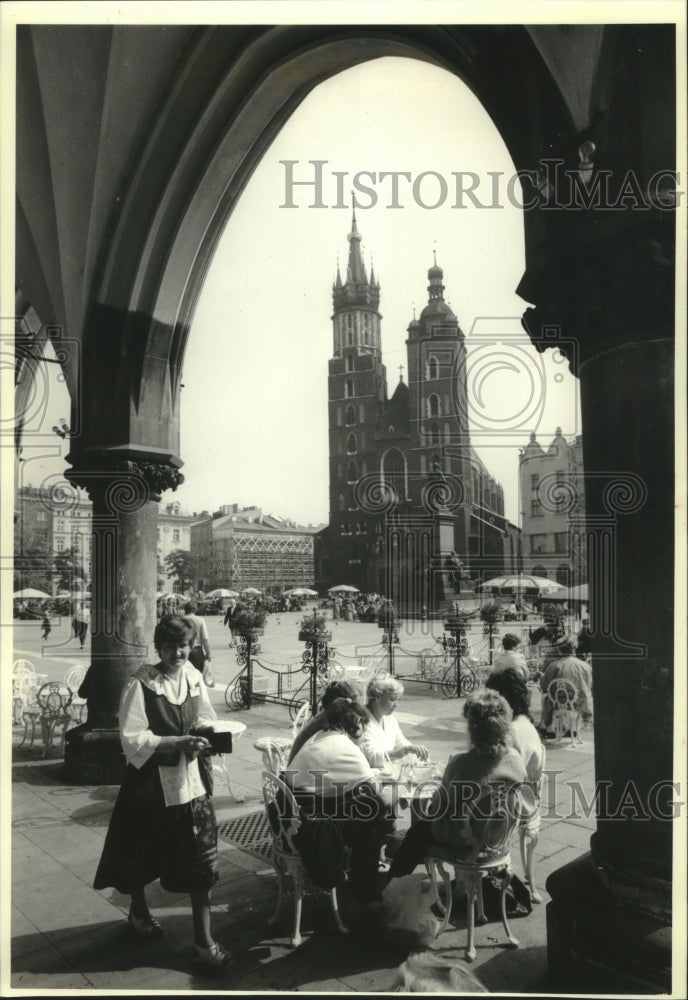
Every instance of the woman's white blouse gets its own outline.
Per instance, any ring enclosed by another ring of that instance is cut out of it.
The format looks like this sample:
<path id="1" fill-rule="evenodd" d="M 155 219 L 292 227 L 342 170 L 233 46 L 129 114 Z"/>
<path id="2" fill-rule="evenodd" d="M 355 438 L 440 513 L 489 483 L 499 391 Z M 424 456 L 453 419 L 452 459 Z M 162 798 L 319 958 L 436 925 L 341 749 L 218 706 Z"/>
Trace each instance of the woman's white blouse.
<path id="1" fill-rule="evenodd" d="M 360 748 L 371 766 L 377 768 L 383 768 L 388 754 L 392 751 L 410 745 L 402 733 L 398 722 L 394 714 L 384 716 L 378 722 L 369 711 L 369 721 L 359 741 Z"/>
<path id="2" fill-rule="evenodd" d="M 289 765 L 287 773 L 292 787 L 296 790 L 312 792 L 326 796 L 330 796 L 352 790 L 362 782 L 367 781 L 376 786 L 376 776 L 358 746 L 344 733 L 324 730 L 314 734 L 298 751 Z"/>
<path id="3" fill-rule="evenodd" d="M 141 684 L 162 696 L 172 705 L 182 705 L 188 694 L 199 699 L 197 715 L 193 722 L 194 726 L 212 725 L 217 716 L 212 706 L 200 672 L 187 661 L 181 669 L 181 677 L 174 680 L 151 665 L 144 665 L 130 678 L 121 695 L 119 712 L 120 734 L 123 749 L 127 762 L 139 770 L 153 754 L 163 738 L 150 731 Z M 207 793 L 200 775 L 197 759 L 189 760 L 184 752 L 180 752 L 178 764 L 158 767 L 166 806 L 183 804 Z"/>

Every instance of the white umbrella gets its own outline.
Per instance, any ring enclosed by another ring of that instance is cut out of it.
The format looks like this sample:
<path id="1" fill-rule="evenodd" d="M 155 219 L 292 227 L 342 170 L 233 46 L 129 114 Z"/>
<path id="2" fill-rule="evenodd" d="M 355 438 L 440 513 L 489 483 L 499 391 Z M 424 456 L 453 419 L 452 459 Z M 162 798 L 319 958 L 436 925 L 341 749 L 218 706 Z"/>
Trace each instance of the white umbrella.
<path id="1" fill-rule="evenodd" d="M 52 596 L 35 588 L 26 588 L 13 594 L 13 599 L 48 599 Z"/>
<path id="2" fill-rule="evenodd" d="M 284 596 L 318 596 L 318 592 L 314 590 L 308 588 L 302 587 L 298 587 L 290 589 L 284 592 Z"/>
<path id="3" fill-rule="evenodd" d="M 224 588 L 217 588 L 206 594 L 206 597 L 211 599 L 222 598 L 234 598 L 239 597 L 238 592 Z"/>
<path id="4" fill-rule="evenodd" d="M 252 587 L 248 587 L 241 591 L 241 595 L 258 595 L 262 594 L 262 591 Z"/>
<path id="5" fill-rule="evenodd" d="M 588 595 L 588 584 L 586 583 L 571 588 L 567 591 L 566 596 L 568 600 L 587 602 L 589 598 Z"/>
<path id="6" fill-rule="evenodd" d="M 328 589 L 328 593 L 337 593 L 341 592 L 354 593 L 358 593 L 360 592 L 358 588 L 348 585 L 339 585 Z"/>
<path id="7" fill-rule="evenodd" d="M 518 575 L 503 576 L 491 579 L 479 585 L 479 589 L 486 590 L 496 590 L 517 591 L 537 590 L 540 595 L 553 594 L 563 594 L 567 588 L 553 580 L 526 574 L 516 574 Z"/>

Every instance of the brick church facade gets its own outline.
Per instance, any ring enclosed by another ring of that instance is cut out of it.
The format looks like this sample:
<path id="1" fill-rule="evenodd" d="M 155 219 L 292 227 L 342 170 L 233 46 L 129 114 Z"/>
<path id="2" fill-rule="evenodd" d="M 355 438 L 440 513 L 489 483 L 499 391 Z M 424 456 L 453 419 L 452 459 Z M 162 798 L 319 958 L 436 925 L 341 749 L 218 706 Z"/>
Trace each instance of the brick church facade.
<path id="1" fill-rule="evenodd" d="M 466 382 L 467 374 L 465 338 L 457 319 L 444 298 L 443 270 L 435 263 L 428 271 L 428 302 L 418 318 L 411 320 L 406 341 L 408 384 L 401 378 L 389 399 L 381 339 L 380 288 L 373 271 L 366 271 L 354 212 L 345 281 L 338 268 L 333 290 L 333 349 L 328 375 L 330 508 L 329 526 L 319 536 L 316 555 L 317 583 L 322 587 L 345 583 L 392 597 L 399 608 L 411 613 L 424 605 L 437 611 L 461 595 L 471 594 L 477 579 L 503 572 L 504 540 L 508 533 L 502 487 L 492 478 L 470 444 Z"/>

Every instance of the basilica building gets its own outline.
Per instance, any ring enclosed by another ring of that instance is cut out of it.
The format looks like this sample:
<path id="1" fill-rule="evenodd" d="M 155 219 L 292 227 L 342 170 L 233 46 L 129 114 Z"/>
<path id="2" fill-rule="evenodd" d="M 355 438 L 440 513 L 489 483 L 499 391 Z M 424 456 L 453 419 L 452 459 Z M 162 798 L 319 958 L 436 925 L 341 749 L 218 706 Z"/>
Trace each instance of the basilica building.
<path id="1" fill-rule="evenodd" d="M 372 267 L 368 276 L 361 251 L 361 237 L 353 214 L 345 279 L 338 268 L 333 288 L 333 348 L 328 377 L 330 514 L 329 527 L 320 534 L 316 560 L 321 587 L 345 583 L 392 597 L 399 608 L 410 614 L 424 606 L 436 611 L 462 596 L 472 595 L 479 579 L 502 572 L 509 526 L 504 516 L 503 491 L 471 447 L 468 421 L 466 342 L 458 321 L 444 297 L 443 269 L 435 262 L 428 272 L 428 302 L 418 318 L 411 319 L 406 340 L 408 383 L 401 378 L 389 397 L 381 338 L 380 287 Z"/>

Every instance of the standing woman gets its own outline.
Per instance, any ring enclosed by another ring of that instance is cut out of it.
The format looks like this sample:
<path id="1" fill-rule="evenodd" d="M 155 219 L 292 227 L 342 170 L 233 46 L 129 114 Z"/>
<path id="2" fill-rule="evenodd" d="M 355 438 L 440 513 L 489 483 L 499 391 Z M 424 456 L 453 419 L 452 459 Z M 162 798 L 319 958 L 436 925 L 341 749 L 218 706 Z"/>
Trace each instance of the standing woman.
<path id="1" fill-rule="evenodd" d="M 143 938 L 161 935 L 161 925 L 150 912 L 145 895 L 145 885 L 159 878 L 162 887 L 171 893 L 190 893 L 194 928 L 193 961 L 216 969 L 230 963 L 231 955 L 211 937 L 210 925 L 210 887 L 218 881 L 217 856 L 217 828 L 212 801 L 212 770 L 205 752 L 211 746 L 207 740 L 190 732 L 195 727 L 211 727 L 216 717 L 201 675 L 188 661 L 190 631 L 181 616 L 169 615 L 162 618 L 154 631 L 154 646 L 161 660 L 155 665 L 143 665 L 128 681 L 121 696 L 119 715 L 120 735 L 128 766 L 113 811 L 94 885 L 96 889 L 111 887 L 131 896 L 129 923 Z"/>

